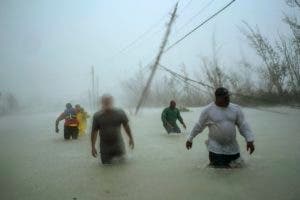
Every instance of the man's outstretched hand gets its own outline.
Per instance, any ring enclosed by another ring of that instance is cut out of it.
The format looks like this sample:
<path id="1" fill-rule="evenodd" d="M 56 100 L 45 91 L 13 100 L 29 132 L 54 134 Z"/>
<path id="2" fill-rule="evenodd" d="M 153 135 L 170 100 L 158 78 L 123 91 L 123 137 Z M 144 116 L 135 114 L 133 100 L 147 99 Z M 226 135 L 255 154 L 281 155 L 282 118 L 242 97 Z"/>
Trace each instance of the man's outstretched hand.
<path id="1" fill-rule="evenodd" d="M 57 126 L 55 129 L 56 134 L 57 133 L 59 133 L 59 130 Z"/>
<path id="2" fill-rule="evenodd" d="M 192 142 L 188 141 L 186 141 L 186 147 L 188 150 L 192 148 Z"/>
<path id="3" fill-rule="evenodd" d="M 185 129 L 186 129 L 186 125 L 183 123 L 182 125 L 184 128 Z"/>
<path id="4" fill-rule="evenodd" d="M 247 142 L 247 148 L 246 146 L 247 150 L 248 152 L 249 150 L 250 156 L 254 151 L 255 149 L 254 142 Z"/>

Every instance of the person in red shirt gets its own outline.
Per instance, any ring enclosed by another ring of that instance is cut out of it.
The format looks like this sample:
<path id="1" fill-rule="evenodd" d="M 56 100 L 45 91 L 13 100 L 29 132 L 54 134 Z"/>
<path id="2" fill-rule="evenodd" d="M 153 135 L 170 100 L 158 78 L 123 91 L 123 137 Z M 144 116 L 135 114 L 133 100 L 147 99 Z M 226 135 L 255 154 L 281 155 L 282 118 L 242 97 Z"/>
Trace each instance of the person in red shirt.
<path id="1" fill-rule="evenodd" d="M 66 109 L 56 120 L 55 126 L 56 132 L 57 133 L 59 133 L 59 129 L 58 127 L 59 123 L 61 120 L 65 120 L 64 127 L 64 138 L 65 140 L 69 140 L 72 136 L 72 139 L 77 139 L 78 137 L 79 129 L 78 131 L 78 126 L 79 124 L 76 116 L 77 112 L 75 108 L 74 109 L 70 103 L 67 103 L 66 105 Z"/>

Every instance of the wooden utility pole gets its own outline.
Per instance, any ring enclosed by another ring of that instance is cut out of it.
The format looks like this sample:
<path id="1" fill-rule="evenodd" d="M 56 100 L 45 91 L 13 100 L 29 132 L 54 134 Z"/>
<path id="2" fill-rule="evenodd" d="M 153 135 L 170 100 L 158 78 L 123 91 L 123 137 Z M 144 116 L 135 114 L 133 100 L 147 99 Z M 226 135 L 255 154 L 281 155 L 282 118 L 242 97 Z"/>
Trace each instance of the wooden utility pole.
<path id="1" fill-rule="evenodd" d="M 147 81 L 147 83 L 142 93 L 137 106 L 136 109 L 135 114 L 137 114 L 142 104 L 147 97 L 148 92 L 152 82 L 154 76 L 159 64 L 161 57 L 163 53 L 170 34 L 172 25 L 175 20 L 178 4 L 178 2 L 177 2 L 172 13 L 169 23 L 167 24 L 167 28 L 164 36 L 157 56 L 156 57 L 154 64 L 153 64 L 151 73 Z"/>

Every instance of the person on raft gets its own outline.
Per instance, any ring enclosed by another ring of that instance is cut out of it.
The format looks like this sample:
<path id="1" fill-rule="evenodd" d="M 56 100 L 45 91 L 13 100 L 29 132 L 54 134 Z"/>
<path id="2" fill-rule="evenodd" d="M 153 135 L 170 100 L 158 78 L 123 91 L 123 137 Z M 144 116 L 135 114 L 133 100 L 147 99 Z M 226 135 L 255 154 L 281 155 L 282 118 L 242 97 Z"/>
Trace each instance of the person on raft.
<path id="1" fill-rule="evenodd" d="M 198 121 L 192 130 L 186 142 L 186 147 L 188 150 L 192 148 L 192 144 L 193 138 L 203 131 L 207 126 L 209 129 L 208 139 L 206 142 L 207 148 L 209 152 L 209 158 L 210 162 L 209 166 L 213 167 L 222 168 L 227 168 L 231 167 L 231 163 L 236 160 L 240 157 L 240 151 L 239 146 L 236 139 L 236 125 L 240 133 L 245 139 L 247 144 L 246 147 L 247 151 L 251 154 L 255 151 L 254 140 L 254 136 L 248 124 L 245 119 L 244 115 L 241 109 L 238 105 L 230 103 L 230 98 L 229 91 L 225 88 L 221 87 L 216 89 L 215 94 L 215 101 L 206 106 L 203 110 Z"/>
<path id="2" fill-rule="evenodd" d="M 127 116 L 123 110 L 121 109 L 114 108 L 113 103 L 113 97 L 110 95 L 102 95 L 101 102 L 102 106 L 101 110 L 95 113 L 93 117 L 92 127 L 91 138 L 92 151 L 91 152 L 93 157 L 97 157 L 97 151 L 96 146 L 95 148 L 98 132 L 100 139 L 100 148 L 101 162 L 104 164 L 112 164 L 119 161 L 123 161 L 126 153 L 124 141 L 121 134 L 121 125 L 122 125 L 126 133 L 129 138 L 129 145 L 132 150 L 134 147 L 134 142 L 129 125 L 128 121 L 129 121 Z"/>
<path id="3" fill-rule="evenodd" d="M 79 130 L 78 127 L 79 124 L 77 118 L 77 113 L 76 109 L 72 107 L 71 103 L 68 103 L 67 102 L 65 111 L 56 119 L 55 128 L 56 133 L 59 133 L 59 129 L 58 127 L 59 123 L 61 120 L 65 120 L 64 127 L 64 138 L 65 140 L 69 140 L 70 138 L 75 139 L 79 138 L 78 137 Z"/>
<path id="4" fill-rule="evenodd" d="M 179 121 L 186 130 L 186 126 L 180 114 L 179 108 L 178 110 L 176 107 L 176 103 L 173 99 L 171 102 L 170 100 L 170 106 L 164 109 L 161 115 L 161 119 L 163 123 L 163 125 L 166 130 L 168 134 L 171 133 L 181 133 L 181 131 L 176 122 L 178 118 Z"/>

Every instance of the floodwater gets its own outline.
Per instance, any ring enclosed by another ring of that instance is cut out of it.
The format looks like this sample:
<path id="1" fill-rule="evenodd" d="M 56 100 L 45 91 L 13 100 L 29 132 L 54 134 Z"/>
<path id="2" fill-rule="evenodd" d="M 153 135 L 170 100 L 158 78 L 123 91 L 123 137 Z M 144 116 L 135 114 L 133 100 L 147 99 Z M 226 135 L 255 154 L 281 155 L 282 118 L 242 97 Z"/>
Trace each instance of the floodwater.
<path id="1" fill-rule="evenodd" d="M 154 199 L 169 200 L 219 199 L 226 200 L 241 199 L 245 200 L 272 199 L 300 199 L 299 181 L 300 177 L 300 110 L 281 107 L 257 110 L 248 108 L 244 109 L 247 118 L 256 136 L 256 150 L 253 156 L 249 156 L 245 149 L 245 143 L 242 137 L 238 135 L 242 155 L 246 163 L 246 167 L 239 169 L 218 169 L 206 168 L 208 161 L 208 154 L 204 143 L 207 138 L 207 130 L 195 139 L 193 149 L 188 152 L 185 148 L 186 135 L 167 135 L 163 129 L 160 120 L 160 109 L 144 110 L 137 116 L 130 115 L 131 125 L 135 139 L 136 147 L 133 151 L 128 150 L 128 163 L 112 166 L 105 166 L 99 165 L 99 159 L 93 158 L 90 154 L 90 139 L 88 134 L 75 141 L 64 141 L 62 135 L 54 133 L 54 121 L 59 113 L 25 114 L 0 118 L 0 182 L 1 200 L 39 200 L 48 199 L 55 200 L 80 199 L 87 200 L 112 199 L 131 200 Z M 198 119 L 201 108 L 195 108 L 190 112 L 182 114 L 188 126 L 187 133 Z M 62 133 L 62 125 L 60 127 Z"/>

